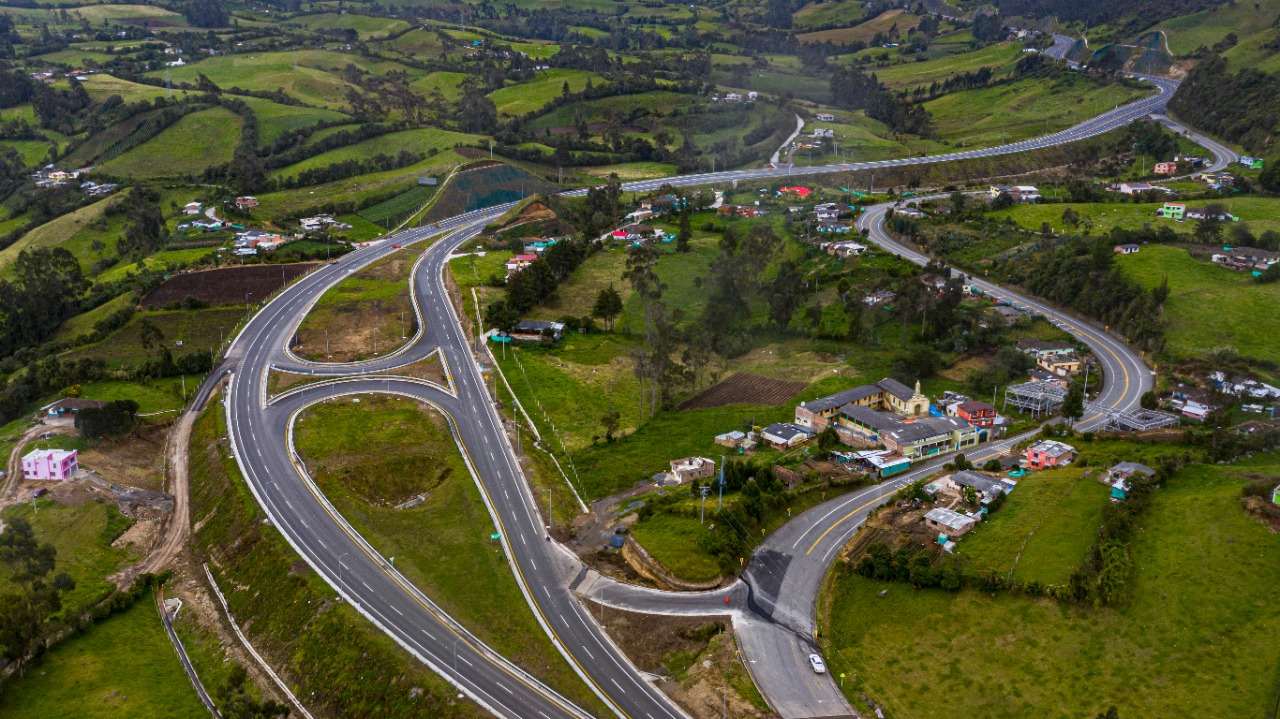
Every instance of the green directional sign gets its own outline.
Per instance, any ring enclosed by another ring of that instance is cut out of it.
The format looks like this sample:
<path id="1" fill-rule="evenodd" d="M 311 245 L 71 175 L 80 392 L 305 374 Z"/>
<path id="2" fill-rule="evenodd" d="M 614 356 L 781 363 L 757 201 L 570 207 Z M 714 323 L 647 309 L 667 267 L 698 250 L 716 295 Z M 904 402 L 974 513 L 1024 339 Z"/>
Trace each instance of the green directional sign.
<path id="1" fill-rule="evenodd" d="M 499 540 L 503 537 L 501 533 L 493 533 L 495 534 L 491 534 L 490 539 L 493 540 Z"/>

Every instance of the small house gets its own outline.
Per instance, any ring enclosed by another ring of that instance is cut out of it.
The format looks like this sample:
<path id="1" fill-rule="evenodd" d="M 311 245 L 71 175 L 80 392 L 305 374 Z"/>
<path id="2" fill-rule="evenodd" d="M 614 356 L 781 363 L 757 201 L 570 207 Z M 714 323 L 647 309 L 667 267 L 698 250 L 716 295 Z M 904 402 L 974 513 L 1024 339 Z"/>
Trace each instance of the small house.
<path id="1" fill-rule="evenodd" d="M 818 225 L 817 232 L 825 234 L 847 234 L 853 230 L 849 224 L 836 220 L 821 220 Z"/>
<path id="2" fill-rule="evenodd" d="M 1068 465 L 1076 457 L 1076 451 L 1074 447 L 1055 440 L 1041 440 L 1030 446 L 1024 453 L 1027 468 L 1038 470 L 1054 467 L 1060 467 Z"/>
<path id="3" fill-rule="evenodd" d="M 774 423 L 765 428 L 761 433 L 761 439 L 775 449 L 782 450 L 788 449 L 804 443 L 816 435 L 812 430 L 790 423 Z"/>
<path id="4" fill-rule="evenodd" d="M 1201 421 L 1206 420 L 1209 414 L 1213 411 L 1213 407 L 1194 401 L 1188 400 L 1181 406 L 1181 412 L 1184 416 Z"/>
<path id="5" fill-rule="evenodd" d="M 1264 160 L 1261 158 L 1245 155 L 1239 158 L 1239 164 L 1244 167 L 1252 169 L 1262 169 L 1264 165 Z"/>
<path id="6" fill-rule="evenodd" d="M 22 459 L 23 478 L 30 480 L 70 480 L 78 469 L 78 458 L 76 450 L 47 449 L 35 449 L 25 455 Z"/>
<path id="7" fill-rule="evenodd" d="M 670 461 L 670 475 L 678 484 L 701 479 L 711 478 L 715 473 L 715 462 L 709 459 L 700 457 L 690 457 Z"/>
<path id="8" fill-rule="evenodd" d="M 1127 243 L 1125 244 L 1117 245 L 1113 248 L 1115 253 L 1124 255 L 1138 253 L 1140 250 L 1140 246 L 1135 243 Z"/>
<path id="9" fill-rule="evenodd" d="M 826 250 L 828 254 L 845 259 L 859 256 L 868 249 L 866 246 L 854 241 L 840 241 L 827 244 Z"/>
<path id="10" fill-rule="evenodd" d="M 1112 466 L 1100 479 L 1104 483 L 1114 487 L 1120 484 L 1125 484 L 1124 491 L 1128 489 L 1129 481 L 1136 476 L 1144 476 L 1150 478 L 1155 477 L 1155 470 L 1143 464 L 1125 461 Z M 1126 498 L 1121 495 L 1121 499 Z"/>
<path id="11" fill-rule="evenodd" d="M 963 494 L 964 488 L 971 488 L 978 494 L 981 504 L 986 504 L 993 500 L 999 495 L 1006 494 L 1012 489 L 1011 485 L 991 476 L 970 470 L 964 470 L 955 473 L 937 484 L 950 488 L 957 493 Z"/>
<path id="12" fill-rule="evenodd" d="M 518 254 L 507 260 L 505 264 L 507 277 L 510 277 L 525 269 L 538 259 L 538 254 Z"/>
<path id="13" fill-rule="evenodd" d="M 1184 220 L 1187 206 L 1183 203 L 1170 203 L 1166 202 L 1162 207 L 1156 210 L 1156 217 L 1163 219 Z"/>
<path id="14" fill-rule="evenodd" d="M 756 443 L 748 434 L 737 430 L 715 436 L 715 443 L 718 445 L 742 451 L 749 451 L 755 449 Z"/>
<path id="15" fill-rule="evenodd" d="M 556 322 L 529 320 L 521 320 L 509 334 L 512 339 L 522 341 L 541 341 L 548 338 L 553 342 L 560 340 L 565 324 Z"/>
<path id="16" fill-rule="evenodd" d="M 926 525 L 940 532 L 950 539 L 955 539 L 964 535 L 976 525 L 976 519 L 950 509 L 938 507 L 931 510 L 923 516 Z"/>
<path id="17" fill-rule="evenodd" d="M 835 130 L 823 128 L 814 128 L 812 135 L 813 138 L 835 138 Z"/>
<path id="18" fill-rule="evenodd" d="M 256 197 L 250 196 L 242 196 L 235 199 L 235 204 L 238 209 L 244 210 L 248 210 L 256 207 L 260 204 Z"/>
<path id="19" fill-rule="evenodd" d="M 896 294 L 889 290 L 882 290 L 866 295 L 863 299 L 864 303 L 872 307 L 884 306 L 896 299 Z"/>
<path id="20" fill-rule="evenodd" d="M 947 406 L 947 413 L 964 420 L 976 427 L 990 427 L 996 424 L 998 416 L 997 411 L 992 405 L 979 401 L 970 399 Z"/>
<path id="21" fill-rule="evenodd" d="M 1143 192 L 1149 192 L 1157 189 L 1156 186 L 1143 182 L 1127 182 L 1118 184 L 1117 191 L 1122 194 L 1131 195 Z"/>
<path id="22" fill-rule="evenodd" d="M 1153 171 L 1155 174 L 1162 175 L 1173 175 L 1177 173 L 1177 162 L 1161 162 L 1155 164 Z"/>
<path id="23" fill-rule="evenodd" d="M 1081 365 L 1080 360 L 1074 356 L 1066 355 L 1042 354 L 1037 359 L 1037 366 L 1044 370 L 1060 377 L 1069 377 L 1079 372 Z"/>
<path id="24" fill-rule="evenodd" d="M 829 113 L 825 113 L 819 112 L 814 116 L 817 121 L 824 122 L 834 122 L 836 118 L 835 118 L 834 114 Z"/>
<path id="25" fill-rule="evenodd" d="M 183 213 L 186 215 L 199 215 L 202 209 L 202 204 L 198 202 L 192 201 L 183 206 Z"/>

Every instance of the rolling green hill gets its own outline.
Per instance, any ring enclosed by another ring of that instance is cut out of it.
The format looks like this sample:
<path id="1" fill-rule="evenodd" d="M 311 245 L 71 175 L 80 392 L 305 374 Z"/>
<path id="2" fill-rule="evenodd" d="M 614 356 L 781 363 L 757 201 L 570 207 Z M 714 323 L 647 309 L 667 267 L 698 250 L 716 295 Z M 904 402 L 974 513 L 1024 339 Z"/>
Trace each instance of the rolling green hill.
<path id="1" fill-rule="evenodd" d="M 228 162 L 240 137 L 241 117 L 221 106 L 191 113 L 143 144 L 105 163 L 103 170 L 128 177 L 144 177 L 196 175 L 210 167 Z"/>
<path id="2" fill-rule="evenodd" d="M 1116 262 L 1123 272 L 1147 288 L 1157 287 L 1166 277 L 1171 291 L 1165 307 L 1167 351 L 1176 359 L 1203 357 L 1216 348 L 1231 347 L 1244 356 L 1280 363 L 1280 344 L 1275 341 L 1280 329 L 1280 284 L 1260 285 L 1253 283 L 1249 275 L 1232 271 L 1192 257 L 1182 248 L 1146 244 L 1139 253 L 1117 257 Z"/>

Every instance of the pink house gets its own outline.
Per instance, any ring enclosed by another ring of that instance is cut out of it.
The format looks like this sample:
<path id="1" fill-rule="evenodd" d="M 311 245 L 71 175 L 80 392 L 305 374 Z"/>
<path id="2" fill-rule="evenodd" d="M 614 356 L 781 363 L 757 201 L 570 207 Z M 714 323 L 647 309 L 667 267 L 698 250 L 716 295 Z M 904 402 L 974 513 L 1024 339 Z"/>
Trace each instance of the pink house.
<path id="1" fill-rule="evenodd" d="M 24 479 L 39 480 L 63 480 L 70 479 L 78 469 L 77 450 L 43 449 L 36 449 L 25 455 L 22 461 Z"/>
<path id="2" fill-rule="evenodd" d="M 1053 467 L 1062 467 L 1068 465 L 1075 458 L 1076 452 L 1075 448 L 1064 443 L 1052 440 L 1041 440 L 1028 448 L 1025 453 L 1025 466 L 1031 469 L 1038 470 Z"/>

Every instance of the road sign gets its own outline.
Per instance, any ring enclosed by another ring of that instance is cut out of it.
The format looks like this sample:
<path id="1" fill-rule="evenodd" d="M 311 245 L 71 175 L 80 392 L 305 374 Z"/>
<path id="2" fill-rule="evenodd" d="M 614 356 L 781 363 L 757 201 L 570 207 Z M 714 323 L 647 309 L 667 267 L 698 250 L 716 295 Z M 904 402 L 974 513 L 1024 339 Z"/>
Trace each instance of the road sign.
<path id="1" fill-rule="evenodd" d="M 490 539 L 493 540 L 499 540 L 503 537 L 501 533 L 493 533 L 495 534 L 491 534 Z"/>

